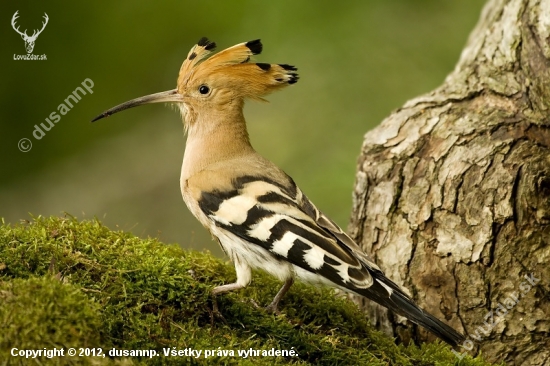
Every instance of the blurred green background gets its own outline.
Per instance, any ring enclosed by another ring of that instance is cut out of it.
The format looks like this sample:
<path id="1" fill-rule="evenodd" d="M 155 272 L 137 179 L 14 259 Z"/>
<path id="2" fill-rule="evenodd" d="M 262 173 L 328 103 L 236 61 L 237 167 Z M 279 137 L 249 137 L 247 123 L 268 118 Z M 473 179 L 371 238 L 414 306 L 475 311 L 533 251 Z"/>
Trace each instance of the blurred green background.
<path id="1" fill-rule="evenodd" d="M 445 1 L 441 0 L 347 1 L 124 1 L 112 2 L 22 1 L 2 2 L 0 27 L 2 34 L 0 101 L 0 154 L 2 161 L 0 180 L 0 216 L 13 223 L 33 215 L 58 215 L 67 212 L 80 218 L 98 217 L 110 227 L 128 230 L 139 236 L 158 236 L 162 240 L 197 249 L 207 248 L 220 255 L 220 250 L 185 208 L 179 189 L 179 175 L 185 140 L 179 113 L 162 105 L 145 106 L 127 111 L 94 124 L 88 121 L 104 110 L 132 98 L 174 88 L 179 67 L 189 50 L 202 35 L 216 41 L 219 49 L 261 37 L 265 50 L 256 60 L 263 62 L 288 63 L 299 67 L 300 81 L 295 85 L 269 97 L 270 103 L 248 102 L 245 112 L 253 144 L 257 150 L 289 173 L 317 206 L 345 228 L 349 218 L 356 161 L 364 134 L 407 100 L 437 87 L 454 66 L 483 5 L 483 0 Z M 94 81 L 93 94 L 84 96 L 40 141 L 31 136 L 35 125 L 43 122 L 86 77 Z M 37 39 L 33 54 L 47 54 L 47 61 L 14 61 L 13 55 L 26 54 L 23 40 L 11 27 L 11 18 L 17 9 L 20 16 L 17 22 L 21 30 L 40 28 L 44 11 L 49 15 L 49 23 Z M 18 140 L 29 138 L 33 145 L 29 152 L 18 151 Z"/>

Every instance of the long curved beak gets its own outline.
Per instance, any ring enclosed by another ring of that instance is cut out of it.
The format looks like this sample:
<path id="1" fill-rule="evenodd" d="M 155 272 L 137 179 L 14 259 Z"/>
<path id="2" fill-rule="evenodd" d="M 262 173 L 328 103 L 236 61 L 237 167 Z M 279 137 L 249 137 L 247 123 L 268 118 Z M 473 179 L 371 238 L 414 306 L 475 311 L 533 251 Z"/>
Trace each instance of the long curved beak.
<path id="1" fill-rule="evenodd" d="M 177 88 L 172 90 L 166 91 L 153 94 L 137 98 L 126 102 L 107 110 L 95 118 L 90 122 L 94 122 L 98 120 L 124 110 L 138 106 L 146 104 L 168 102 L 183 102 L 183 96 L 177 92 Z"/>

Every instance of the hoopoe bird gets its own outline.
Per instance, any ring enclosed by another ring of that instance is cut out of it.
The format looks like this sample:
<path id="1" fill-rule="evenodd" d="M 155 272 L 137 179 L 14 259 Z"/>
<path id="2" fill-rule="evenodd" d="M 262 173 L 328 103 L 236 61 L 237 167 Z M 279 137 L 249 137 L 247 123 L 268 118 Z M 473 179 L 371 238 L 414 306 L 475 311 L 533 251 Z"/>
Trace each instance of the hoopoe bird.
<path id="1" fill-rule="evenodd" d="M 216 44 L 203 37 L 190 51 L 180 69 L 176 89 L 137 98 L 110 109 L 95 118 L 92 122 L 129 108 L 145 104 L 165 102 L 174 103 L 181 111 L 187 138 L 182 167 L 180 185 L 184 201 L 191 212 L 212 234 L 235 265 L 237 282 L 216 287 L 211 291 L 214 296 L 243 288 L 251 282 L 251 269 L 259 268 L 285 282 L 267 309 L 276 313 L 281 299 L 290 288 L 295 278 L 308 283 L 326 285 L 368 298 L 422 326 L 452 346 L 464 341 L 464 336 L 421 308 L 396 284 L 384 275 L 381 270 L 341 228 L 317 209 L 285 172 L 255 151 L 251 145 L 243 113 L 244 99 L 262 100 L 265 95 L 298 82 L 297 69 L 289 64 L 251 63 L 251 57 L 262 52 L 262 43 L 258 40 L 241 43 L 210 56 Z"/>

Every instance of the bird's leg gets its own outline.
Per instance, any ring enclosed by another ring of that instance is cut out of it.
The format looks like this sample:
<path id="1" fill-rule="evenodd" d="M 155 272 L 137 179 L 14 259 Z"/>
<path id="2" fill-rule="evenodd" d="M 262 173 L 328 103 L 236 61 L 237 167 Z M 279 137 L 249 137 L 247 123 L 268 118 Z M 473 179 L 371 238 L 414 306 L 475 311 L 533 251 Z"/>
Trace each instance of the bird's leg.
<path id="1" fill-rule="evenodd" d="M 237 282 L 234 283 L 220 286 L 214 288 L 211 292 L 213 296 L 212 303 L 212 311 L 211 324 L 213 324 L 213 316 L 222 319 L 225 323 L 225 319 L 219 310 L 217 300 L 217 295 L 236 290 L 245 287 Z"/>
<path id="2" fill-rule="evenodd" d="M 279 291 L 276 295 L 273 300 L 266 308 L 267 311 L 277 314 L 279 314 L 278 305 L 283 296 L 286 294 L 292 285 L 294 281 L 294 278 L 290 278 L 285 281 L 285 282 Z"/>
<path id="3" fill-rule="evenodd" d="M 237 282 L 220 286 L 214 288 L 211 292 L 213 296 L 215 296 L 228 292 L 240 289 L 245 287 L 245 285 L 240 284 L 237 280 Z"/>
<path id="4" fill-rule="evenodd" d="M 223 285 L 216 287 L 212 290 L 213 300 L 213 308 L 212 310 L 215 316 L 221 317 L 223 320 L 223 317 L 219 311 L 216 299 L 218 295 L 243 288 L 249 284 L 251 280 L 251 269 L 249 265 L 236 256 L 234 259 L 237 278 L 237 281 L 234 283 Z"/>
<path id="5" fill-rule="evenodd" d="M 222 315 L 219 310 L 217 302 L 217 295 L 236 290 L 237 290 L 242 288 L 246 286 L 240 284 L 237 282 L 229 284 L 220 286 L 219 286 L 213 289 L 211 293 L 212 293 L 213 297 L 213 306 L 212 310 L 214 315 L 222 319 L 224 319 Z"/>

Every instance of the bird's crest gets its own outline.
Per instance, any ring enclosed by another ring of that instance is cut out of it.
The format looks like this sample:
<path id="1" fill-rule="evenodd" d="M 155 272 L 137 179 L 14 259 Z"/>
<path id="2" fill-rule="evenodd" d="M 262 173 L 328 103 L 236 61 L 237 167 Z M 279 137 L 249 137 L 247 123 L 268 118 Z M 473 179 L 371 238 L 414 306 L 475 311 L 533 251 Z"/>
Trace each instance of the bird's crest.
<path id="1" fill-rule="evenodd" d="M 209 41 L 205 36 L 198 41 L 196 45 L 192 47 L 182 65 L 180 69 L 178 80 L 179 85 L 180 80 L 187 75 L 189 75 L 193 68 L 211 54 L 216 47 L 216 43 Z"/>
<path id="2" fill-rule="evenodd" d="M 298 81 L 297 69 L 293 66 L 285 64 L 251 63 L 251 57 L 261 53 L 263 47 L 260 39 L 238 44 L 210 56 L 217 44 L 203 37 L 190 51 L 180 70 L 177 86 L 178 91 L 182 92 L 188 88 L 193 88 L 202 83 L 208 84 L 212 87 L 226 88 L 235 93 L 235 97 L 258 99 L 278 89 Z"/>

